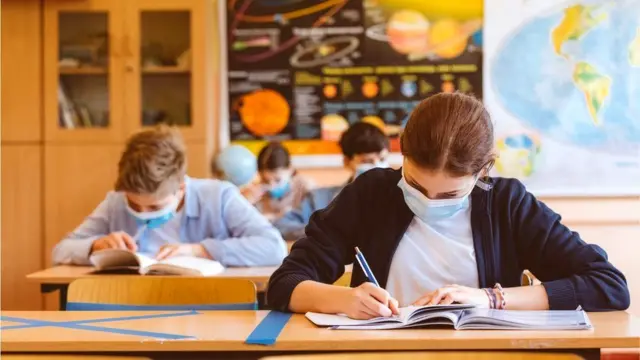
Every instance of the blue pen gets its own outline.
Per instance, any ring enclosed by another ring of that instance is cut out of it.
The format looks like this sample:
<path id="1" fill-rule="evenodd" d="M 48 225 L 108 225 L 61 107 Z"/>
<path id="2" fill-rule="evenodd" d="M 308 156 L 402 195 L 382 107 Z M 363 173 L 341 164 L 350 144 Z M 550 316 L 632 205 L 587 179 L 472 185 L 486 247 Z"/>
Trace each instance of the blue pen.
<path id="1" fill-rule="evenodd" d="M 376 285 L 378 287 L 380 286 L 364 257 L 358 247 L 355 247 L 356 255 L 356 259 L 369 281 Z"/>

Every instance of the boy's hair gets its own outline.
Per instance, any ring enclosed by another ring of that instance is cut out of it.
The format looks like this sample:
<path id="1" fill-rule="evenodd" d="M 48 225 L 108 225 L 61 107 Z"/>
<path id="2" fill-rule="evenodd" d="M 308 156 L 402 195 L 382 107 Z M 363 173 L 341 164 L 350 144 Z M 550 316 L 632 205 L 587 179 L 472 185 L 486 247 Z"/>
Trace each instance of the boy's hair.
<path id="1" fill-rule="evenodd" d="M 408 158 L 421 168 L 432 170 L 442 170 L 454 176 L 476 175 L 484 169 L 489 169 L 495 160 L 493 125 L 489 114 L 482 102 L 471 96 L 460 93 L 440 93 L 423 100 L 414 110 L 401 136 L 401 149 L 402 155 Z"/>
<path id="2" fill-rule="evenodd" d="M 184 180 L 186 173 L 186 148 L 179 130 L 165 125 L 161 125 L 151 129 L 142 131 L 134 135 L 128 140 L 118 165 L 118 176 L 115 186 L 116 191 L 121 191 L 139 194 L 153 194 L 161 198 L 177 191 Z"/>
<path id="3" fill-rule="evenodd" d="M 358 122 L 349 127 L 342 135 L 339 142 L 343 155 L 350 160 L 354 155 L 372 153 L 378 153 L 386 149 L 389 150 L 389 139 L 379 128 L 371 124 L 363 122 Z"/>
<path id="4" fill-rule="evenodd" d="M 258 164 L 258 171 L 271 170 L 275 170 L 281 168 L 289 168 L 291 164 L 290 155 L 289 151 L 279 142 L 272 142 L 268 144 L 259 152 L 257 160 Z"/>

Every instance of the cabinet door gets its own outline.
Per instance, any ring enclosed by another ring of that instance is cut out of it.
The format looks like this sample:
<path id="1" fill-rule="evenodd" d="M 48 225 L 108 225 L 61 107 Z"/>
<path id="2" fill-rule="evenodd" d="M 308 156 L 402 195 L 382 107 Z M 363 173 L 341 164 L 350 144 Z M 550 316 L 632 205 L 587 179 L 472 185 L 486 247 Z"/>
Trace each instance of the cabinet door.
<path id="1" fill-rule="evenodd" d="M 124 75 L 122 55 L 123 33 L 124 20 L 120 1 L 99 0 L 70 1 L 44 1 L 44 103 L 45 139 L 49 142 L 80 143 L 98 143 L 121 142 L 124 136 L 123 123 L 123 89 Z"/>
<path id="2" fill-rule="evenodd" d="M 207 93 L 207 74 L 205 70 L 205 47 L 206 29 L 204 20 L 207 15 L 205 4 L 214 5 L 203 0 L 132 0 L 126 2 L 126 39 L 127 45 L 126 74 L 127 92 L 126 96 L 127 132 L 130 134 L 146 127 L 164 123 L 179 126 L 185 138 L 189 141 L 206 139 L 205 125 L 210 117 L 206 108 L 205 98 Z"/>

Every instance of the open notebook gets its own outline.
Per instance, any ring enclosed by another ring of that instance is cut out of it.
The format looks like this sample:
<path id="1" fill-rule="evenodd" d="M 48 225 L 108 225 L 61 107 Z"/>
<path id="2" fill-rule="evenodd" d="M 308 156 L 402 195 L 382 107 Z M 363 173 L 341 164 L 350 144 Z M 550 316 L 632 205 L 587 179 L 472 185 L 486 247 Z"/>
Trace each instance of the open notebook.
<path id="1" fill-rule="evenodd" d="M 196 276 L 210 276 L 218 274 L 225 270 L 219 262 L 211 260 L 193 257 L 183 256 L 178 256 L 158 261 L 151 257 L 140 253 L 134 253 L 126 250 L 114 249 L 108 249 L 94 252 L 90 258 L 90 262 L 95 266 L 98 272 L 136 272 L 142 275 L 173 275 Z"/>
<path id="2" fill-rule="evenodd" d="M 317 326 L 325 326 L 334 329 L 357 330 L 377 330 L 437 326 L 450 326 L 458 330 L 476 329 L 495 330 L 572 330 L 591 329 L 591 324 L 586 314 L 583 310 L 560 311 L 528 311 L 479 309 L 466 305 L 434 305 L 436 306 L 406 307 L 400 309 L 399 315 L 387 318 L 376 318 L 368 320 L 355 320 L 342 315 L 332 315 L 307 312 L 306 317 Z"/>

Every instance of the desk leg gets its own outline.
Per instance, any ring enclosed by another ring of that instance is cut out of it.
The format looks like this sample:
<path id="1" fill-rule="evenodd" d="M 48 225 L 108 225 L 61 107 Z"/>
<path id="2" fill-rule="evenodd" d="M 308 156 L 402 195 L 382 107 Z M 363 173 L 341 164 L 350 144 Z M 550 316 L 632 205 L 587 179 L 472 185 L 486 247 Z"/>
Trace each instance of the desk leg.
<path id="1" fill-rule="evenodd" d="M 41 284 L 41 293 L 43 294 L 50 293 L 55 291 L 59 291 L 59 310 L 63 311 L 66 310 L 67 300 L 67 294 L 68 284 Z"/>

